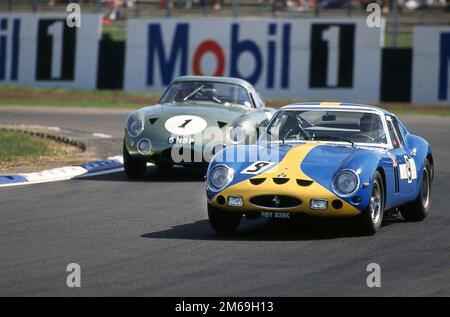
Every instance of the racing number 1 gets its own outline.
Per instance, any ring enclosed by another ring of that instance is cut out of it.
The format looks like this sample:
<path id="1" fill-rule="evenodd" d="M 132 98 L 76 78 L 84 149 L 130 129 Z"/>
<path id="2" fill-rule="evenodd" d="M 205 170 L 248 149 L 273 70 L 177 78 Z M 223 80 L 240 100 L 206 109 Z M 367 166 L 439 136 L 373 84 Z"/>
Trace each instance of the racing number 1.
<path id="1" fill-rule="evenodd" d="M 178 127 L 179 128 L 184 128 L 193 120 L 191 119 L 187 119 L 183 124 Z"/>

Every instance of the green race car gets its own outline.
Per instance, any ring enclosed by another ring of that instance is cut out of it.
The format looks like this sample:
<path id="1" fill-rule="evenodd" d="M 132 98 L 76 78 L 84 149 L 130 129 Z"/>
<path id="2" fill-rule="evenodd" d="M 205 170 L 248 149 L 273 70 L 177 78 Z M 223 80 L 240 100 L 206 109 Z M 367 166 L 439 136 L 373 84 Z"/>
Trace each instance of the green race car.
<path id="1" fill-rule="evenodd" d="M 260 128 L 264 128 L 276 110 L 266 106 L 253 86 L 243 80 L 235 78 L 196 76 L 183 76 L 173 81 L 161 97 L 159 104 L 142 108 L 130 114 L 125 123 L 125 132 L 123 152 L 125 173 L 130 177 L 138 177 L 144 174 L 148 162 L 153 163 L 160 168 L 169 168 L 174 165 L 193 166 L 206 166 L 211 159 L 213 155 L 228 145 L 245 144 L 255 143 L 258 138 Z"/>

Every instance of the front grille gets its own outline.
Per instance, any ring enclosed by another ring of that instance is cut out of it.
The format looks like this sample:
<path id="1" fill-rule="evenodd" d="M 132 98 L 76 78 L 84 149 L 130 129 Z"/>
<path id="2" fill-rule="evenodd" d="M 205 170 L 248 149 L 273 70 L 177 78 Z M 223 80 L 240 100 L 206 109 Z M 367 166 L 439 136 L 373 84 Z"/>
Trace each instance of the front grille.
<path id="1" fill-rule="evenodd" d="M 299 199 L 294 197 L 283 195 L 261 195 L 259 196 L 255 196 L 249 199 L 250 203 L 254 205 L 259 207 L 272 208 L 281 208 L 279 209 L 288 208 L 293 208 L 298 206 L 302 204 L 302 201 Z"/>

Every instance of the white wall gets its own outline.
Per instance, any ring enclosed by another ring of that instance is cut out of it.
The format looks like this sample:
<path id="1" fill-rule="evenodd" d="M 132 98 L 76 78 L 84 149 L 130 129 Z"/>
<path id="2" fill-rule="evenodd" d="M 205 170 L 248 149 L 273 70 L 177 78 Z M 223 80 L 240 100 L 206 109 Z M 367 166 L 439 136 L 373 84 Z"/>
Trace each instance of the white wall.
<path id="1" fill-rule="evenodd" d="M 412 99 L 413 103 L 424 104 L 450 104 L 450 26 L 434 27 L 427 27 L 419 26 L 414 28 L 413 33 L 413 70 Z M 448 52 L 448 55 L 441 54 L 441 48 L 443 52 Z"/>

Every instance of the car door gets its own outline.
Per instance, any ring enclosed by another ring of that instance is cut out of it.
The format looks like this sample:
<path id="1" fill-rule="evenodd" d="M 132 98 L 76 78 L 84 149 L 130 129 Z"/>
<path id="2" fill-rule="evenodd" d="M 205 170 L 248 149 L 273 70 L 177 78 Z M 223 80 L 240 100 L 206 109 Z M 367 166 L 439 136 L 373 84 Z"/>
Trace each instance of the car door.
<path id="1" fill-rule="evenodd" d="M 398 124 L 396 122 L 396 118 L 392 116 L 386 116 L 387 124 L 392 146 L 390 152 L 391 156 L 395 158 L 396 162 L 394 165 L 395 172 L 396 192 L 400 195 L 412 192 L 415 188 L 417 179 L 417 173 L 415 161 L 406 147 L 403 137 L 398 128 Z"/>

